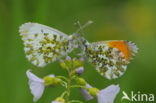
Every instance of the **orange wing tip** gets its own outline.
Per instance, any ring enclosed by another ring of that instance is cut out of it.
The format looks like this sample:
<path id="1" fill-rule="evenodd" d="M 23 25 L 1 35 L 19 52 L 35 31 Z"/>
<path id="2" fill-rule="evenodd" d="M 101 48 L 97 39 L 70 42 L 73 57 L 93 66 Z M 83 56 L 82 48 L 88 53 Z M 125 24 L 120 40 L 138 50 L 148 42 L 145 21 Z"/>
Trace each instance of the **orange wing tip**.
<path id="1" fill-rule="evenodd" d="M 124 56 L 126 60 L 130 60 L 134 57 L 132 56 L 135 56 L 136 52 L 137 54 L 138 49 L 136 45 L 132 42 L 128 41 L 110 41 L 108 42 L 108 46 L 110 46 L 110 47 L 118 49 L 121 53 L 120 54 L 124 54 L 122 55 L 120 56 L 122 56 L 125 55 Z"/>

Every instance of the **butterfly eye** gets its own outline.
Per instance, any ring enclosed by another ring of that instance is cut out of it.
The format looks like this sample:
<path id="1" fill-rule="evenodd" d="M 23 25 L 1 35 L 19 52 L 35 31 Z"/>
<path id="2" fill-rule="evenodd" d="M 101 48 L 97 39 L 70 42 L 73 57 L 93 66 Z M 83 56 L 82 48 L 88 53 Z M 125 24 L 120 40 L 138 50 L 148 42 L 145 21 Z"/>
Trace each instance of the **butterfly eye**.
<path id="1" fill-rule="evenodd" d="M 74 46 L 73 40 L 70 39 L 72 38 L 54 29 L 40 24 L 32 23 L 25 23 L 27 24 L 23 24 L 20 28 L 20 32 L 22 37 L 22 39 L 24 42 L 24 50 L 26 54 L 27 59 L 33 64 L 39 67 L 42 67 L 49 63 L 54 61 L 58 59 L 63 56 L 67 55 L 68 53 L 72 51 L 75 45 Z"/>
<path id="2" fill-rule="evenodd" d="M 88 57 L 90 62 L 96 66 L 96 69 L 100 74 L 108 79 L 114 79 L 119 77 L 123 75 L 127 68 L 127 65 L 135 54 L 137 53 L 137 48 L 135 44 L 131 42 L 121 41 L 108 41 L 106 42 L 102 42 L 92 43 L 86 48 L 85 52 L 87 56 Z"/>

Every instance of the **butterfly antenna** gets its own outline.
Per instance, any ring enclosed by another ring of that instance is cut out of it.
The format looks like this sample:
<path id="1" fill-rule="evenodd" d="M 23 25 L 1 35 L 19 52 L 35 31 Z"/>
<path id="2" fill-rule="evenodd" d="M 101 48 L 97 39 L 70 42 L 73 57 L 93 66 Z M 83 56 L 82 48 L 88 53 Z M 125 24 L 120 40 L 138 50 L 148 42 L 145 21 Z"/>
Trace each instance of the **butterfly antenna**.
<path id="1" fill-rule="evenodd" d="M 79 33 L 80 31 L 83 36 L 84 34 L 83 29 L 87 27 L 88 26 L 94 22 L 92 21 L 90 21 L 86 22 L 82 27 L 81 24 L 78 20 L 76 23 L 76 25 L 80 28 L 74 33 Z"/>

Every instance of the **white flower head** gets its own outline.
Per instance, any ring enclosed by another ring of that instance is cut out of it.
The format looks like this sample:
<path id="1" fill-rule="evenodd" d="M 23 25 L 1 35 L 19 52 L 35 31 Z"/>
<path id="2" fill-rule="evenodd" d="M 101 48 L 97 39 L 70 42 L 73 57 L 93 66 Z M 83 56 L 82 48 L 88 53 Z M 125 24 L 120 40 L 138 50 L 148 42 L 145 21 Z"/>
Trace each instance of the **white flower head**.
<path id="1" fill-rule="evenodd" d="M 44 80 L 43 80 L 32 73 L 31 73 L 29 69 L 26 73 L 27 76 L 29 80 L 29 84 L 31 92 L 34 97 L 33 98 L 34 103 L 35 102 L 39 99 L 40 99 L 42 95 L 45 88 L 44 84 Z"/>
<path id="2" fill-rule="evenodd" d="M 115 98 L 119 92 L 120 90 L 120 89 L 119 85 L 111 85 L 106 88 L 101 90 L 97 95 L 98 103 L 113 103 L 115 99 Z"/>

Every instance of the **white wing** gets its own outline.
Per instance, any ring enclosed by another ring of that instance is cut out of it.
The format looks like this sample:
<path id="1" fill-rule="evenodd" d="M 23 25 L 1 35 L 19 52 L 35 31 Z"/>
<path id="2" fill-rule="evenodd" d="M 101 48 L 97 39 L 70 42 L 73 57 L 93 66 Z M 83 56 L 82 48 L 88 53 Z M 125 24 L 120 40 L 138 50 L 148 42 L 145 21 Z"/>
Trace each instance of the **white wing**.
<path id="1" fill-rule="evenodd" d="M 39 67 L 42 67 L 49 63 L 58 59 L 63 56 L 67 55 L 68 53 L 72 51 L 73 47 L 73 42 L 72 44 L 71 40 L 72 42 L 71 37 L 57 30 L 41 24 L 35 23 L 26 23 L 22 25 L 19 30 L 21 37 L 22 35 L 22 39 L 24 42 L 24 50 L 26 54 L 27 59 L 33 64 Z"/>
<path id="2" fill-rule="evenodd" d="M 58 30 L 44 25 L 36 23 L 26 23 L 22 25 L 21 24 L 19 31 L 21 34 L 19 35 L 33 35 L 37 33 L 37 34 L 40 33 L 46 33 L 60 35 L 68 37 L 66 34 L 59 31 Z"/>

